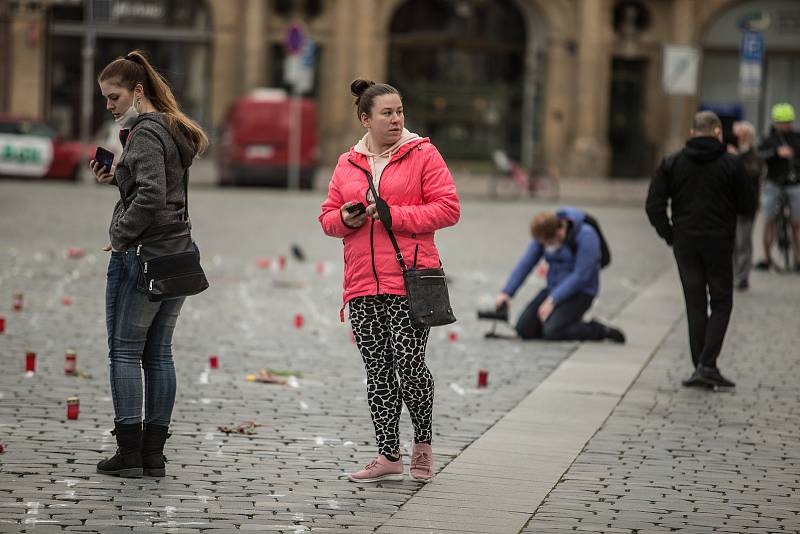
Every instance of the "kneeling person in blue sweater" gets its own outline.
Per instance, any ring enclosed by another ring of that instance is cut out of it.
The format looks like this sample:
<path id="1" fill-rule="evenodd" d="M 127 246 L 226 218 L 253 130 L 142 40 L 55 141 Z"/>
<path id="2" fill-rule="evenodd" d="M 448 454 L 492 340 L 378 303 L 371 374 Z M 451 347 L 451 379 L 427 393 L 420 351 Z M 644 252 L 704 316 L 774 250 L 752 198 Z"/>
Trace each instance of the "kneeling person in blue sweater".
<path id="1" fill-rule="evenodd" d="M 584 322 L 583 315 L 591 306 L 598 293 L 602 251 L 600 237 L 594 227 L 586 222 L 586 213 L 574 207 L 563 207 L 554 213 L 546 212 L 536 214 L 531 225 L 532 241 L 511 274 L 504 288 L 494 303 L 498 309 L 508 305 L 511 299 L 540 260 L 544 258 L 548 262 L 547 285 L 527 306 L 520 316 L 515 328 L 518 336 L 523 339 L 568 340 L 601 340 L 608 339 L 620 343 L 625 343 L 625 336 L 620 330 L 603 324 L 595 320 Z"/>

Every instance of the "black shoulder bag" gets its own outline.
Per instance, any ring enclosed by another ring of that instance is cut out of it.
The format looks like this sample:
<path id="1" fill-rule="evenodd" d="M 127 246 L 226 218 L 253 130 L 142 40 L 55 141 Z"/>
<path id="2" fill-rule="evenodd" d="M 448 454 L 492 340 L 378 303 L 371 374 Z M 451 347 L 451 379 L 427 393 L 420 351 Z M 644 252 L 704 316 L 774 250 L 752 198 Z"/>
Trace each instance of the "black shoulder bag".
<path id="1" fill-rule="evenodd" d="M 185 168 L 183 177 L 184 187 L 184 212 L 183 221 L 155 226 L 148 229 L 140 236 L 136 245 L 136 255 L 140 266 L 149 300 L 155 302 L 198 294 L 209 287 L 209 283 L 200 264 L 200 255 L 191 235 L 188 212 L 188 168 Z M 123 195 L 123 206 L 127 209 Z"/>
<path id="2" fill-rule="evenodd" d="M 390 208 L 386 202 L 378 196 L 371 177 L 367 174 L 366 178 L 375 200 L 378 214 L 381 221 L 386 229 L 396 254 L 396 258 L 401 268 L 409 306 L 412 326 L 420 329 L 451 324 L 457 321 L 450 304 L 445 272 L 442 268 L 424 269 L 408 269 L 391 228 L 392 227 Z"/>

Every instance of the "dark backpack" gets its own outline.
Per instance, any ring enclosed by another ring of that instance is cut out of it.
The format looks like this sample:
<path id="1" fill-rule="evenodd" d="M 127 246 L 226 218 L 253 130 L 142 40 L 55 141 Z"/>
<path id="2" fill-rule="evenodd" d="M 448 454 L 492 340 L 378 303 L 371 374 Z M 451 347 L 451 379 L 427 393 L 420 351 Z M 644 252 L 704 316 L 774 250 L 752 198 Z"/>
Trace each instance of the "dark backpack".
<path id="1" fill-rule="evenodd" d="M 595 230 L 599 238 L 601 251 L 600 265 L 602 269 L 606 268 L 611 262 L 611 253 L 598 221 L 591 215 L 585 212 L 584 224 L 587 224 Z M 573 231 L 568 239 L 568 244 L 573 254 L 577 252 L 576 232 Z"/>

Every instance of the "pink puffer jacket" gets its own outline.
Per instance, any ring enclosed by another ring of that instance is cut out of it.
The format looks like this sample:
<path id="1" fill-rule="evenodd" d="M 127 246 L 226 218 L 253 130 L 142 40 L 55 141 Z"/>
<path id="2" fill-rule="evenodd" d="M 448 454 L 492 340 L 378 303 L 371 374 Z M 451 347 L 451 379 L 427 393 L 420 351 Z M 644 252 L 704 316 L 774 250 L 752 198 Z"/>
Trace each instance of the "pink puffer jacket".
<path id="1" fill-rule="evenodd" d="M 412 268 L 416 257 L 416 268 L 435 268 L 441 265 L 434 239 L 434 231 L 456 224 L 460 215 L 460 206 L 454 182 L 444 160 L 428 138 L 419 138 L 404 145 L 394 154 L 382 174 L 378 194 L 391 206 L 392 228 L 408 269 Z M 344 226 L 339 207 L 349 201 L 367 204 L 368 176 L 371 180 L 370 167 L 365 156 L 352 149 L 340 156 L 329 185 L 328 196 L 324 202 L 319 220 L 325 233 L 330 236 L 344 239 L 344 304 L 359 296 L 383 294 L 405 295 L 405 290 L 401 270 L 388 234 L 380 220 L 367 220 L 361 227 L 354 229 Z"/>

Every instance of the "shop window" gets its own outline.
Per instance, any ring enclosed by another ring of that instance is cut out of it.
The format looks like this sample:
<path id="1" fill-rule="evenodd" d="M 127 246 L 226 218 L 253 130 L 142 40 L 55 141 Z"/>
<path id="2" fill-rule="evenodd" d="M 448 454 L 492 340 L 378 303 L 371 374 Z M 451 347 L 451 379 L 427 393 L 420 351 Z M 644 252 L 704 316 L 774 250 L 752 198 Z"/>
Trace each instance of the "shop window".
<path id="1" fill-rule="evenodd" d="M 108 63 L 134 49 L 140 49 L 146 52 L 154 66 L 166 77 L 183 111 L 206 127 L 209 122 L 210 97 L 211 33 L 210 14 L 207 3 L 189 0 L 93 0 L 97 17 L 95 21 L 96 35 L 94 74 L 98 74 Z M 63 135 L 74 138 L 80 133 L 83 38 L 89 27 L 84 18 L 84 2 L 70 4 L 54 4 L 48 14 L 50 27 L 47 59 L 48 101 L 47 115 Z M 91 132 L 107 130 L 111 119 L 104 102 L 94 84 Z M 98 9 L 102 4 L 107 9 Z"/>
<path id="2" fill-rule="evenodd" d="M 488 160 L 493 150 L 502 149 L 515 159 L 520 160 L 522 129 L 521 118 L 526 32 L 522 15 L 512 0 L 497 0 L 489 2 L 477 0 L 409 0 L 400 6 L 392 19 L 390 29 L 389 80 L 403 95 L 409 129 L 430 137 L 448 157 L 466 160 Z"/>

